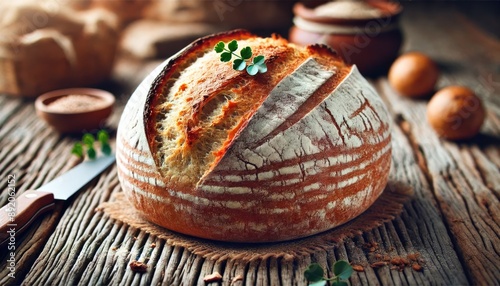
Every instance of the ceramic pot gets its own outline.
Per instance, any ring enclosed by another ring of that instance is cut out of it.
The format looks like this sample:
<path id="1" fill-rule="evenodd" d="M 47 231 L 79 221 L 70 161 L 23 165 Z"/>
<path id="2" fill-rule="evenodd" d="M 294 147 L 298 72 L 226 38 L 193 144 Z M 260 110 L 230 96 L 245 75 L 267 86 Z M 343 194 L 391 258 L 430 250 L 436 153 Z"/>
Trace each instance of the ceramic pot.
<path id="1" fill-rule="evenodd" d="M 403 40 L 403 36 L 398 23 L 402 8 L 398 3 L 384 2 L 369 2 L 363 3 L 380 12 L 372 16 L 362 15 L 358 17 L 352 14 L 335 11 L 330 15 L 324 13 L 317 13 L 320 9 L 331 2 L 314 8 L 310 8 L 301 3 L 297 3 L 293 9 L 295 15 L 294 24 L 290 31 L 289 38 L 291 42 L 301 45 L 308 45 L 316 43 L 323 43 L 329 45 L 339 53 L 346 62 L 357 65 L 358 69 L 365 75 L 374 75 L 386 72 L 390 65 L 398 55 Z"/>

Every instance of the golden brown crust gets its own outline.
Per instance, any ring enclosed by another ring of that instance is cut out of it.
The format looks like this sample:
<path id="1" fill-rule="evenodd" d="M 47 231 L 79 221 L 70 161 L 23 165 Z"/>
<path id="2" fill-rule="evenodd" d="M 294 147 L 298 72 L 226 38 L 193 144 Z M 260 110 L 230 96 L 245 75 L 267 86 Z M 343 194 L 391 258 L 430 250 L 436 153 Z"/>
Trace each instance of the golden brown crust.
<path id="1" fill-rule="evenodd" d="M 148 142 L 152 145 L 154 141 L 155 125 L 156 114 L 154 112 L 151 107 L 156 106 L 166 86 L 169 77 L 176 73 L 181 68 L 183 68 L 184 64 L 190 60 L 192 56 L 209 50 L 219 41 L 226 41 L 229 39 L 243 39 L 254 36 L 254 35 L 244 30 L 235 30 L 233 31 L 225 32 L 214 35 L 201 38 L 195 41 L 175 55 L 171 57 L 164 69 L 155 80 L 147 96 L 145 114 L 144 112 L 145 125 L 147 129 Z"/>
<path id="2" fill-rule="evenodd" d="M 190 45 L 171 60 L 155 83 L 149 94 L 148 103 L 149 108 L 145 114 L 145 118 L 148 141 L 161 173 L 170 178 L 170 182 L 175 185 L 179 184 L 193 187 L 205 173 L 216 165 L 231 143 L 269 94 L 281 80 L 291 73 L 308 58 L 312 57 L 327 69 L 334 70 L 338 74 L 331 78 L 313 98 L 308 106 L 312 108 L 324 99 L 338 84 L 350 70 L 335 52 L 323 45 L 316 45 L 301 49 L 275 34 L 270 38 L 262 39 L 243 30 L 237 30 L 203 38 Z M 219 61 L 220 55 L 214 52 L 213 48 L 219 41 L 228 42 L 233 39 L 238 40 L 241 47 L 247 45 L 251 47 L 254 55 L 265 55 L 268 73 L 251 76 L 245 72 L 232 70 L 232 64 Z"/>

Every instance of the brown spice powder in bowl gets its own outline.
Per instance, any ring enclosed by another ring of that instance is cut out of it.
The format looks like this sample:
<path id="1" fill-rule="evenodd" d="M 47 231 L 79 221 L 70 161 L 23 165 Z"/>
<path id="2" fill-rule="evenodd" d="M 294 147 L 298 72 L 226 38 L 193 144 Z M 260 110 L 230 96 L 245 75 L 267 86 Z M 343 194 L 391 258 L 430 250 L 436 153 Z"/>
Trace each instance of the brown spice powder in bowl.
<path id="1" fill-rule="evenodd" d="M 48 108 L 52 111 L 57 112 L 67 113 L 80 112 L 85 112 L 94 110 L 102 108 L 107 105 L 106 101 L 98 97 L 91 96 L 87 95 L 72 95 L 63 96 L 48 104 Z"/>
<path id="2" fill-rule="evenodd" d="M 88 88 L 71 88 L 52 91 L 39 96 L 35 102 L 36 111 L 39 116 L 60 133 L 65 133 L 88 132 L 97 129 L 102 128 L 105 121 L 111 113 L 115 102 L 114 96 L 110 93 L 104 90 Z"/>

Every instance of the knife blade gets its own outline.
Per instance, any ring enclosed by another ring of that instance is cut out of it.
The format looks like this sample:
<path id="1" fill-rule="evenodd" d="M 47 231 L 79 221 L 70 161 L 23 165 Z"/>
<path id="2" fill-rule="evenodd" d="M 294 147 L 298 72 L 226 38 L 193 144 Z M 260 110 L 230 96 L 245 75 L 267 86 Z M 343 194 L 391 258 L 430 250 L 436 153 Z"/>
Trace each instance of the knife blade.
<path id="1" fill-rule="evenodd" d="M 90 160 L 84 161 L 57 178 L 35 190 L 28 190 L 15 199 L 9 199 L 8 203 L 0 209 L 0 245 L 4 244 L 12 237 L 27 229 L 30 224 L 38 217 L 42 214 L 53 209 L 55 205 L 55 200 L 66 200 L 78 191 L 94 178 L 102 172 L 115 161 L 115 155 L 109 155 L 100 157 L 94 160 Z"/>

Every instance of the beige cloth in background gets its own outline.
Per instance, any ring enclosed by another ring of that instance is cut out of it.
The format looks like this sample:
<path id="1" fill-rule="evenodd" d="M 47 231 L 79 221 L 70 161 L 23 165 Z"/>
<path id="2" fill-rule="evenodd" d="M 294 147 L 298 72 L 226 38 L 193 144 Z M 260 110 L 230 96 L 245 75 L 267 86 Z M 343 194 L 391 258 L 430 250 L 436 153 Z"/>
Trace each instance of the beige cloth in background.
<path id="1" fill-rule="evenodd" d="M 86 86 L 97 84 L 107 79 L 111 74 L 114 62 L 119 37 L 118 22 L 114 14 L 104 9 L 96 9 L 81 11 L 77 11 L 63 5 L 47 6 L 31 1 L 12 1 L 0 0 L 0 73 L 0 93 L 22 96 L 36 96 L 48 91 L 65 87 Z"/>

